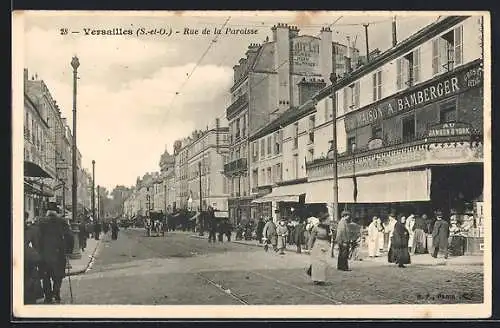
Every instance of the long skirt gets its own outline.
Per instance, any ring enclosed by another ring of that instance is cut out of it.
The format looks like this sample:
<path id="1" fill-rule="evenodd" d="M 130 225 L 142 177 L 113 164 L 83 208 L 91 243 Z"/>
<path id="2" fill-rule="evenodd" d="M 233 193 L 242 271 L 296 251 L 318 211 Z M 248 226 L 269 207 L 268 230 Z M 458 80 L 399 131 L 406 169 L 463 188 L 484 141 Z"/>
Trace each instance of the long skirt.
<path id="1" fill-rule="evenodd" d="M 414 232 L 413 246 L 412 251 L 416 254 L 422 254 L 426 253 L 426 236 L 423 230 L 421 229 L 416 229 Z"/>
<path id="2" fill-rule="evenodd" d="M 87 236 L 85 235 L 79 235 L 79 245 L 80 249 L 85 249 L 87 246 Z"/>
<path id="3" fill-rule="evenodd" d="M 368 256 L 371 257 L 379 256 L 380 255 L 379 250 L 380 250 L 379 247 L 380 243 L 379 242 L 378 233 L 377 235 L 373 237 L 373 238 L 369 236 L 368 239 Z"/>
<path id="4" fill-rule="evenodd" d="M 117 240 L 118 236 L 118 231 L 112 231 L 112 236 L 111 234 L 112 240 Z"/>
<path id="5" fill-rule="evenodd" d="M 326 280 L 328 265 L 329 267 L 328 261 L 331 259 L 330 254 L 330 242 L 325 240 L 321 240 L 317 239 L 312 249 L 310 254 L 311 258 L 311 280 L 319 282 L 325 282 Z"/>
<path id="6" fill-rule="evenodd" d="M 388 258 L 389 263 L 391 263 L 402 264 L 402 265 L 411 263 L 409 254 L 408 247 L 403 246 L 397 247 L 393 245 L 391 245 L 391 247 L 389 251 Z"/>
<path id="7" fill-rule="evenodd" d="M 277 239 L 277 247 L 278 249 L 282 249 L 286 248 L 286 237 L 284 236 L 279 236 L 278 234 Z"/>

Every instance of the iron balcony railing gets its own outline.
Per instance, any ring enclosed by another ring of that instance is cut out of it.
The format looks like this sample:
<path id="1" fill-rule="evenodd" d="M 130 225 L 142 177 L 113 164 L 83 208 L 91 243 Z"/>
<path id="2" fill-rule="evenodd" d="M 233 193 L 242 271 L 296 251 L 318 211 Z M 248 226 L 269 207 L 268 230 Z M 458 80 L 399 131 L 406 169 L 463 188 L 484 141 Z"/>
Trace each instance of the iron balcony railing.
<path id="1" fill-rule="evenodd" d="M 229 118 L 234 115 L 238 113 L 244 106 L 248 105 L 248 94 L 246 93 L 242 95 L 226 109 L 226 117 Z"/>
<path id="2" fill-rule="evenodd" d="M 247 159 L 245 158 L 240 158 L 225 164 L 224 167 L 224 174 L 227 175 L 232 175 L 238 173 L 247 171 L 248 168 L 247 163 Z"/>

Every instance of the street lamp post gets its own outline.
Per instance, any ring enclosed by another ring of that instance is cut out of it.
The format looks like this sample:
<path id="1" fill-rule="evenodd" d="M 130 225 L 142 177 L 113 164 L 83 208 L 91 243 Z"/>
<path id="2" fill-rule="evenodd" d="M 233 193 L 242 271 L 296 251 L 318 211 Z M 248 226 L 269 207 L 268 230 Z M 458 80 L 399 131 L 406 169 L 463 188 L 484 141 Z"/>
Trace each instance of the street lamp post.
<path id="1" fill-rule="evenodd" d="M 338 199 L 338 163 L 337 138 L 337 129 L 336 96 L 336 92 L 334 87 L 331 95 L 333 105 L 332 108 L 332 138 L 331 147 L 327 155 L 332 157 L 333 171 L 333 218 L 334 222 L 339 222 Z M 330 255 L 334 258 L 334 248 L 333 241 L 335 237 L 332 235 Z M 331 81 L 334 86 L 336 82 L 335 65 L 334 67 L 331 80 Z"/>
<path id="2" fill-rule="evenodd" d="M 95 160 L 92 160 L 92 196 L 91 200 L 92 212 L 92 217 L 93 223 L 96 219 L 95 214 Z"/>
<path id="3" fill-rule="evenodd" d="M 78 181 L 77 174 L 77 146 L 76 148 L 77 140 L 77 133 L 76 129 L 77 125 L 77 114 L 76 110 L 77 98 L 77 70 L 80 64 L 78 58 L 79 57 L 74 56 L 71 61 L 71 65 L 73 69 L 73 114 L 72 157 L 72 216 L 71 229 L 74 235 L 74 243 L 73 252 L 69 257 L 74 259 L 81 258 L 81 254 L 79 244 L 79 228 L 77 222 L 77 185 Z"/>

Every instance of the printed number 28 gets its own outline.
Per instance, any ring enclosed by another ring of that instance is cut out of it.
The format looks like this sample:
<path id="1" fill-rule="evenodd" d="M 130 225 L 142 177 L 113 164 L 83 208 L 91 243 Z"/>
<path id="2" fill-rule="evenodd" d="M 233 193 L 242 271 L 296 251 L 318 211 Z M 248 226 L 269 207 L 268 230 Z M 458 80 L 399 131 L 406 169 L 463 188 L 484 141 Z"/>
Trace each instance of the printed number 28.
<path id="1" fill-rule="evenodd" d="M 63 35 L 67 35 L 68 33 L 68 29 L 66 28 L 61 28 L 60 30 L 60 34 Z"/>

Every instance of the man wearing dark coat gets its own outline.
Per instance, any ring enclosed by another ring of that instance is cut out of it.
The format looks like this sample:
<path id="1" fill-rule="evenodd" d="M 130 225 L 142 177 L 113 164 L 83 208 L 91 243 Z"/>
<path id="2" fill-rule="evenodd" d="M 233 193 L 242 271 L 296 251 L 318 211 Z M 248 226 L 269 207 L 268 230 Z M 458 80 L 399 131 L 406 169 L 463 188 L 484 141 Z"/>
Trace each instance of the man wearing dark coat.
<path id="1" fill-rule="evenodd" d="M 95 240 L 99 240 L 100 235 L 101 231 L 101 224 L 97 219 L 94 224 L 94 236 Z"/>
<path id="2" fill-rule="evenodd" d="M 433 228 L 432 237 L 433 250 L 432 257 L 437 258 L 439 251 L 444 252 L 444 258 L 447 259 L 448 257 L 448 240 L 450 231 L 448 222 L 443 219 L 441 211 L 436 211 L 436 221 Z"/>
<path id="3" fill-rule="evenodd" d="M 25 225 L 24 248 L 24 300 L 25 304 L 36 304 L 37 299 L 43 298 L 43 290 L 41 285 L 39 269 L 38 268 L 40 264 L 40 256 L 38 250 L 39 245 L 38 238 L 38 227 L 36 223 L 29 221 L 27 216 L 25 214 Z"/>
<path id="4" fill-rule="evenodd" d="M 206 218 L 208 222 L 209 236 L 208 241 L 211 242 L 216 242 L 216 238 L 217 226 L 218 226 L 213 210 L 209 207 L 207 212 L 205 212 Z M 199 215 L 203 215 L 204 213 L 203 212 Z"/>
<path id="5" fill-rule="evenodd" d="M 113 220 L 111 224 L 112 241 L 113 240 L 117 240 L 118 236 L 119 227 L 117 221 L 115 220 Z"/>
<path id="6" fill-rule="evenodd" d="M 84 221 L 83 220 L 79 222 L 79 234 L 78 232 L 79 240 L 79 246 L 82 252 L 84 252 L 86 247 L 87 247 L 87 242 L 88 234 L 86 225 Z"/>
<path id="7" fill-rule="evenodd" d="M 295 227 L 293 231 L 293 240 L 295 244 L 297 249 L 296 251 L 297 253 L 301 253 L 301 248 L 302 246 L 305 242 L 304 233 L 304 229 L 305 229 L 303 221 L 299 221 L 297 225 Z"/>
<path id="8" fill-rule="evenodd" d="M 58 216 L 57 212 L 52 209 L 48 209 L 46 217 L 41 219 L 39 225 L 39 251 L 41 259 L 40 269 L 43 279 L 43 287 L 45 298 L 44 303 L 52 303 L 53 299 L 57 303 L 61 302 L 60 291 L 62 281 L 65 276 L 66 262 L 66 254 L 70 254 L 73 250 L 73 236 L 68 224 L 65 220 Z"/>
<path id="9" fill-rule="evenodd" d="M 257 224 L 256 232 L 256 236 L 259 243 L 262 243 L 263 234 L 263 230 L 265 225 L 265 223 L 262 217 L 260 217 Z"/>
<path id="10" fill-rule="evenodd" d="M 350 212 L 344 210 L 341 215 L 341 220 L 338 222 L 336 236 L 335 240 L 338 245 L 339 249 L 337 269 L 343 271 L 350 271 L 348 267 L 348 261 L 351 239 L 350 241 L 348 225 L 350 221 Z"/>

